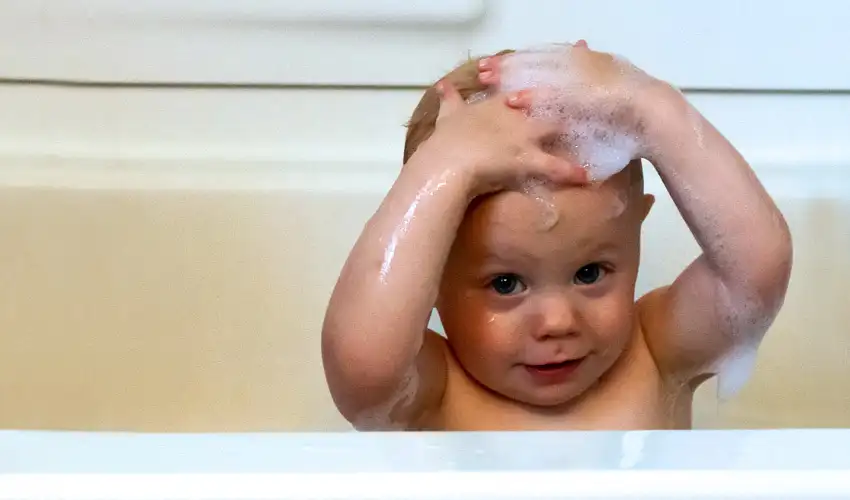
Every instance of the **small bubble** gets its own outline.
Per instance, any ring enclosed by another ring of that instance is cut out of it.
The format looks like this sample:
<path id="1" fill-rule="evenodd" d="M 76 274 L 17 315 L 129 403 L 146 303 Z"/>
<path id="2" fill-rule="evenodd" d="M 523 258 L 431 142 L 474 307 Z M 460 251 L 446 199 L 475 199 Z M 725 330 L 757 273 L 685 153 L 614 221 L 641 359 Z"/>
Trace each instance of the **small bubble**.
<path id="1" fill-rule="evenodd" d="M 558 210 L 553 201 L 551 195 L 548 191 L 544 182 L 537 179 L 529 179 L 522 183 L 522 192 L 536 200 L 541 207 L 543 211 L 540 228 L 543 231 L 547 231 L 553 227 L 557 222 L 559 218 Z"/>

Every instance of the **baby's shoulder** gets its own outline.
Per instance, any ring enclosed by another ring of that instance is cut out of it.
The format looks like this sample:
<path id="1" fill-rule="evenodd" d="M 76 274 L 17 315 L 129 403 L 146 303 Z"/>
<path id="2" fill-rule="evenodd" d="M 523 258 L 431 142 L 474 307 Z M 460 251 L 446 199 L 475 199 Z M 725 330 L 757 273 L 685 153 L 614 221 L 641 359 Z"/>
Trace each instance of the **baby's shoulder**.
<path id="1" fill-rule="evenodd" d="M 669 350 L 667 345 L 671 327 L 669 315 L 670 311 L 669 296 L 668 297 L 669 286 L 664 286 L 650 291 L 638 298 L 635 304 L 635 328 L 636 336 L 640 337 L 653 361 L 656 366 L 662 374 L 664 373 L 665 357 Z"/>
<path id="2" fill-rule="evenodd" d="M 671 380 L 680 385 L 685 384 L 694 389 L 711 376 L 696 369 L 701 363 L 697 357 L 690 359 L 691 354 L 686 344 L 693 326 L 688 317 L 676 313 L 676 299 L 671 292 L 670 285 L 653 290 L 640 297 L 635 304 L 636 327 L 662 379 Z M 713 307 L 707 302 L 704 307 Z"/>

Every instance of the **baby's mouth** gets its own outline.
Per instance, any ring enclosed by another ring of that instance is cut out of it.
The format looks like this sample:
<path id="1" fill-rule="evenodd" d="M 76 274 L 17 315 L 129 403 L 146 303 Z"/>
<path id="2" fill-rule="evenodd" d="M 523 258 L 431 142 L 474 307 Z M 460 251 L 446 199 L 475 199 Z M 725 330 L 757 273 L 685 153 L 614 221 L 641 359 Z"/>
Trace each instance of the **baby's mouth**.
<path id="1" fill-rule="evenodd" d="M 582 359 L 566 360 L 562 362 L 542 364 L 540 365 L 527 365 L 529 368 L 541 371 L 553 371 L 578 365 Z"/>
<path id="2" fill-rule="evenodd" d="M 525 365 L 525 368 L 535 381 L 541 384 L 546 385 L 563 382 L 570 378 L 570 377 L 580 365 L 584 358 L 580 358 L 554 363 L 550 363 L 535 365 Z"/>

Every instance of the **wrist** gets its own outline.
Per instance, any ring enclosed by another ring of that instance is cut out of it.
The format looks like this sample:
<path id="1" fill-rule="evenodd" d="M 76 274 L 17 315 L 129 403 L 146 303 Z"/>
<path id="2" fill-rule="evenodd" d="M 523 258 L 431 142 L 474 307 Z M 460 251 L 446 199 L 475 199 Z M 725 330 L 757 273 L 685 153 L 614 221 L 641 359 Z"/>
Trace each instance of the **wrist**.
<path id="1" fill-rule="evenodd" d="M 474 198 L 504 189 L 502 185 L 486 167 L 485 163 L 475 151 L 446 149 L 429 139 L 423 142 L 404 168 L 412 167 L 424 171 L 430 171 L 431 176 L 439 175 L 451 180 L 454 189 L 461 189 L 470 203 Z"/>
<path id="2" fill-rule="evenodd" d="M 637 100 L 638 112 L 642 119 L 642 128 L 645 145 L 642 156 L 653 163 L 661 151 L 668 150 L 671 146 L 677 148 L 683 146 L 682 142 L 688 135 L 696 137 L 699 133 L 699 114 L 690 104 L 680 91 L 665 81 L 654 80 L 642 89 Z"/>
<path id="3" fill-rule="evenodd" d="M 432 145 L 430 140 L 425 140 L 404 166 L 403 170 L 414 176 L 419 178 L 425 183 L 441 184 L 464 198 L 469 202 L 478 195 L 480 181 L 477 175 L 477 170 L 472 162 L 466 159 L 465 155 L 445 150 L 436 145 Z"/>

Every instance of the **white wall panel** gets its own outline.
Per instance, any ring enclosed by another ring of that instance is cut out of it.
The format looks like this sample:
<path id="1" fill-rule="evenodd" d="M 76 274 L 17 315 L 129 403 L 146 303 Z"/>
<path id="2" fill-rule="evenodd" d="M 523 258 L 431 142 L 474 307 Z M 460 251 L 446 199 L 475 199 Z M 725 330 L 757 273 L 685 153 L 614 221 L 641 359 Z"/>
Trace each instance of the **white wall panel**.
<path id="1" fill-rule="evenodd" d="M 850 61 L 841 49 L 850 45 L 850 4 L 830 0 L 751 2 L 720 0 L 710 2 L 603 0 L 540 0 L 530 3 L 517 0 L 459 0 L 391 2 L 387 0 L 349 2 L 327 0 L 310 2 L 282 1 L 181 0 L 136 2 L 128 0 L 5 0 L 0 6 L 0 78 L 59 79 L 130 82 L 197 82 L 360 85 L 426 85 L 471 53 L 480 53 L 538 43 L 586 38 L 596 47 L 626 55 L 648 71 L 686 88 L 850 89 Z"/>

